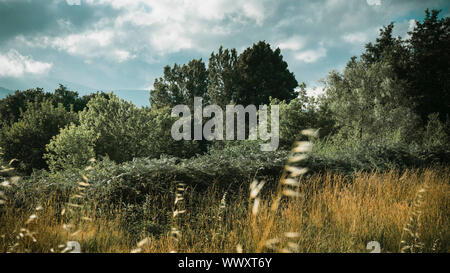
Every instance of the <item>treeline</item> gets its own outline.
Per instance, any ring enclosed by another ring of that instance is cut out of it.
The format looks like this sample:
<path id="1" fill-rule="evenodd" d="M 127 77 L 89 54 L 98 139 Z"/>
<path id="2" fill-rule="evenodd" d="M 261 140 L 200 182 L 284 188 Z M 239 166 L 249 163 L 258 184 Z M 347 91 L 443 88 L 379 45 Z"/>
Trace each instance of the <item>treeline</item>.
<path id="1" fill-rule="evenodd" d="M 325 93 L 317 98 L 307 96 L 305 83 L 299 84 L 278 49 L 273 50 L 267 42 L 260 41 L 238 54 L 236 50 L 220 48 L 210 56 L 207 67 L 201 59 L 190 60 L 189 64 L 165 66 L 163 76 L 155 80 L 154 89 L 150 90 L 150 108 L 140 108 L 111 94 L 99 93 L 81 97 L 61 86 L 53 93 L 46 93 L 41 89 L 18 91 L 0 101 L 1 130 L 0 145 L 3 149 L 2 159 L 6 163 L 17 158 L 14 163 L 19 171 L 29 174 L 34 170 L 49 169 L 52 173 L 84 167 L 90 158 L 108 158 L 117 164 L 144 157 L 157 159 L 164 155 L 180 158 L 190 158 L 198 155 L 220 157 L 219 161 L 239 163 L 240 159 L 262 153 L 247 141 L 239 142 L 174 141 L 169 133 L 175 118 L 171 117 L 171 108 L 181 103 L 192 107 L 194 97 L 202 97 L 205 104 L 280 105 L 280 150 L 288 150 L 304 128 L 319 128 L 319 137 L 316 141 L 312 168 L 333 168 L 339 170 L 365 169 L 441 162 L 448 163 L 450 153 L 449 90 L 449 78 L 450 18 L 439 18 L 439 11 L 426 11 L 425 19 L 417 24 L 405 40 L 393 35 L 394 23 L 383 28 L 374 43 L 368 43 L 361 57 L 352 57 L 342 72 L 331 71 L 324 80 Z M 275 166 L 265 159 L 253 171 L 264 173 L 264 166 Z M 269 158 L 281 164 L 283 152 Z"/>

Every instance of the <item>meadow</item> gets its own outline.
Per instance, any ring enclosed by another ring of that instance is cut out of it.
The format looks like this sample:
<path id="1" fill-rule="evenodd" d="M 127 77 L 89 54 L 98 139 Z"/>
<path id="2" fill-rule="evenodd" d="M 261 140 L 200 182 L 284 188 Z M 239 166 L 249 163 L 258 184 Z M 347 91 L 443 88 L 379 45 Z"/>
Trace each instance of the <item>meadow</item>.
<path id="1" fill-rule="evenodd" d="M 78 241 L 83 252 L 239 252 L 370 252 L 365 248 L 370 241 L 380 242 L 381 252 L 448 252 L 450 244 L 449 211 L 450 168 L 441 166 L 427 168 L 368 172 L 358 171 L 350 176 L 327 172 L 298 177 L 294 190 L 290 194 L 259 181 L 244 183 L 232 189 L 226 190 L 213 184 L 201 192 L 183 183 L 174 184 L 165 194 L 145 194 L 143 202 L 137 205 L 118 205 L 108 209 L 97 200 L 84 197 L 83 190 L 90 187 L 89 178 L 85 176 L 73 181 L 76 186 L 71 192 L 67 203 L 61 203 L 61 197 L 52 192 L 47 199 L 30 201 L 34 207 L 19 209 L 8 206 L 7 200 L 3 205 L 0 217 L 0 252 L 61 252 L 70 251 L 65 247 L 68 241 Z"/>

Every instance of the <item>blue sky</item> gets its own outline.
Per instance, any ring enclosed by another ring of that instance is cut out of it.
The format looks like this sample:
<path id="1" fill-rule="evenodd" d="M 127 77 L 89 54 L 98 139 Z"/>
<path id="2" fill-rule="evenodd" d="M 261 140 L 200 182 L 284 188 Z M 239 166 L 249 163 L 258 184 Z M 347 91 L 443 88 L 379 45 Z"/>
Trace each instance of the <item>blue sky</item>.
<path id="1" fill-rule="evenodd" d="M 442 16 L 448 16 L 448 1 L 432 0 L 427 1 L 359 0 L 287 1 L 245 0 L 226 1 L 222 0 L 158 1 L 154 0 L 0 0 L 0 87 L 11 89 L 24 89 L 38 86 L 53 90 L 60 82 L 81 93 L 91 90 L 150 90 L 155 78 L 161 76 L 165 64 L 185 63 L 194 58 L 202 58 L 206 63 L 210 54 L 221 46 L 235 48 L 240 52 L 260 40 L 268 41 L 273 48 L 280 47 L 282 54 L 299 82 L 306 81 L 310 94 L 320 93 L 319 81 L 332 69 L 342 70 L 350 57 L 361 53 L 365 43 L 375 40 L 381 27 L 395 21 L 395 34 L 404 37 L 415 21 L 423 19 L 425 8 L 443 9 Z M 138 105 L 148 105 L 145 97 L 121 92 Z"/>

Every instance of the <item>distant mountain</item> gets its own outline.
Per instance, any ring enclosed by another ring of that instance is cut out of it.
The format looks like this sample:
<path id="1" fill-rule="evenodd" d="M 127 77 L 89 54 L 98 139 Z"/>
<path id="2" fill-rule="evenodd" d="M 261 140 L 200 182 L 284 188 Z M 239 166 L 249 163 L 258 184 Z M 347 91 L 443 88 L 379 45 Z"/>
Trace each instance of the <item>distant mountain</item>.
<path id="1" fill-rule="evenodd" d="M 0 88 L 0 99 L 6 98 L 5 97 L 9 94 L 15 93 L 14 92 L 14 91 L 1 87 Z"/>

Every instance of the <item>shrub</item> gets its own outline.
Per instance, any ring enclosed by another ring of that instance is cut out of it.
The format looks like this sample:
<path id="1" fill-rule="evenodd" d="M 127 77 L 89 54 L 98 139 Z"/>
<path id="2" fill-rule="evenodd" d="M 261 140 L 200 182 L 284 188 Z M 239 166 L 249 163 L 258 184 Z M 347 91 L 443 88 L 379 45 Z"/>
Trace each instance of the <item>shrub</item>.
<path id="1" fill-rule="evenodd" d="M 29 174 L 34 169 L 41 169 L 47 167 L 45 160 L 42 158 L 45 151 L 45 147 L 50 141 L 53 136 L 57 135 L 60 129 L 71 123 L 77 122 L 77 115 L 71 111 L 67 112 L 61 103 L 56 108 L 49 99 L 42 102 L 35 101 L 27 104 L 27 111 L 23 113 L 19 121 L 8 126 L 4 126 L 1 131 L 0 141 L 0 145 L 4 150 L 3 158 L 6 162 L 15 158 L 19 161 L 19 165 L 18 169 Z"/>
<path id="2" fill-rule="evenodd" d="M 114 161 L 119 163 L 132 160 L 137 157 L 147 157 L 156 158 L 163 154 L 185 157 L 193 156 L 198 150 L 198 144 L 190 141 L 183 141 L 177 142 L 172 139 L 170 128 L 175 120 L 171 117 L 169 108 L 153 109 L 139 108 L 134 105 L 119 98 L 112 94 L 109 94 L 109 99 L 102 96 L 98 96 L 92 99 L 88 104 L 86 110 L 80 113 L 80 125 L 97 135 L 94 148 L 97 156 L 107 156 Z"/>
<path id="3" fill-rule="evenodd" d="M 85 166 L 90 158 L 95 157 L 94 144 L 98 136 L 94 134 L 94 132 L 82 126 L 77 126 L 74 124 L 71 125 L 61 130 L 59 134 L 53 137 L 49 144 L 45 147 L 47 152 L 44 156 L 51 171 L 55 172 L 60 170 L 72 168 L 80 168 Z"/>

